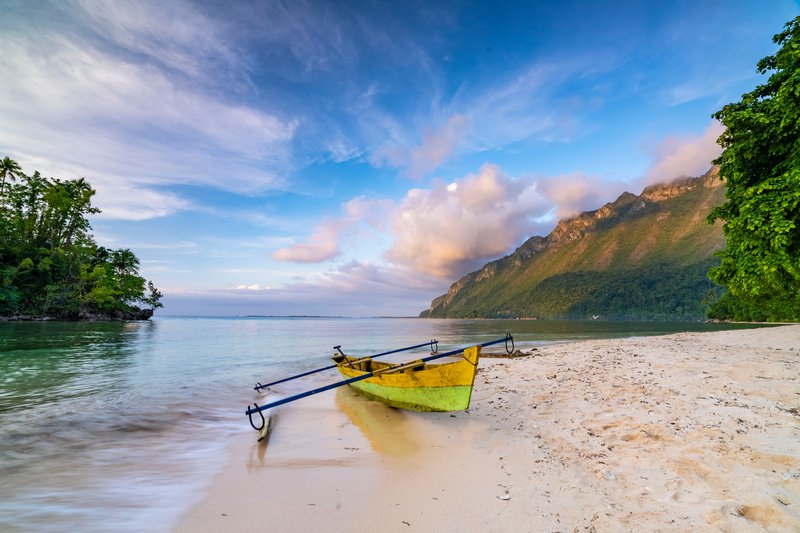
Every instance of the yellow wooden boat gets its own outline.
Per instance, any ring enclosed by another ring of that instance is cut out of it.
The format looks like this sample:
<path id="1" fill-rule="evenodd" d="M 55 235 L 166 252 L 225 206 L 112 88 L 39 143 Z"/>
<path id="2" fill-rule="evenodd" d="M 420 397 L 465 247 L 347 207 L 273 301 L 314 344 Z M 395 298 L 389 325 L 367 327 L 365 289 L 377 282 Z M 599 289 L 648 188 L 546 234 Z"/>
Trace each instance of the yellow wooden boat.
<path id="1" fill-rule="evenodd" d="M 355 358 L 342 353 L 340 345 L 333 348 L 340 352 L 333 357 L 335 364 L 305 372 L 265 384 L 257 383 L 253 390 L 264 392 L 275 385 L 330 369 L 335 367 L 347 379 L 310 390 L 263 405 L 253 404 L 245 412 L 252 427 L 264 435 L 270 426 L 263 411 L 313 395 L 347 385 L 367 396 L 399 408 L 418 411 L 452 411 L 463 410 L 469 407 L 474 380 L 482 347 L 489 346 L 504 342 L 508 353 L 513 353 L 514 340 L 510 333 L 505 337 L 470 347 L 455 350 L 438 355 L 438 344 L 435 340 L 414 346 L 389 351 L 362 358 Z M 374 358 L 428 346 L 432 349 L 432 355 L 404 364 L 377 362 Z M 432 364 L 427 362 L 448 357 L 457 358 L 455 362 Z M 258 414 L 261 419 L 260 425 L 255 424 L 253 414 Z"/>
<path id="2" fill-rule="evenodd" d="M 429 364 L 422 360 L 418 360 L 403 364 L 398 364 L 376 361 L 369 357 L 357 358 L 341 354 L 333 356 L 339 371 L 346 379 L 363 378 L 347 384 L 354 389 L 368 397 L 398 408 L 416 411 L 439 411 L 443 412 L 464 410 L 469 407 L 481 346 L 474 346 L 462 351 L 458 361 L 436 364 Z M 363 377 L 371 373 L 370 377 Z"/>

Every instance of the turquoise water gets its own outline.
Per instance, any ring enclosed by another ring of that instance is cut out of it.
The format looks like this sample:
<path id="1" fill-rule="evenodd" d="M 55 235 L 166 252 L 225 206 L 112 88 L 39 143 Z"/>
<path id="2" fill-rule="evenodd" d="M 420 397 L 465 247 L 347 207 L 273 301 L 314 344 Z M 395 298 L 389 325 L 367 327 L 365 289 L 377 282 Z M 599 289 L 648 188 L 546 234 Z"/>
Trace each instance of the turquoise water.
<path id="1" fill-rule="evenodd" d="M 251 430 L 243 410 L 256 399 L 253 385 L 326 365 L 333 345 L 341 344 L 348 353 L 364 355 L 438 339 L 440 352 L 501 338 L 511 331 L 518 347 L 580 339 L 653 335 L 684 331 L 702 331 L 746 327 L 739 325 L 691 323 L 571 322 L 492 320 L 349 319 L 323 318 L 197 318 L 159 317 L 149 322 L 75 323 L 30 322 L 0 324 L 0 531 L 167 531 L 187 508 L 199 500 L 212 478 L 226 462 L 226 449 L 233 435 Z M 319 374 L 280 386 L 284 396 L 337 380 L 336 372 Z M 405 359 L 401 353 L 390 360 Z"/>

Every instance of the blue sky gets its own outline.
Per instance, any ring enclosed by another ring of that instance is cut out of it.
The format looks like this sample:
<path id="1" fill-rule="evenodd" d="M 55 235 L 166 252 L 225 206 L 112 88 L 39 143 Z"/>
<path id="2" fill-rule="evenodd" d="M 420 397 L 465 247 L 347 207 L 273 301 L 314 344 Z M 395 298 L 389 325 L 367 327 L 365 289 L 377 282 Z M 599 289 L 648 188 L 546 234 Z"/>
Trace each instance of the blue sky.
<path id="1" fill-rule="evenodd" d="M 759 84 L 755 62 L 776 50 L 770 38 L 800 11 L 796 1 L 331 2 L 53 1 L 0 0 L 0 155 L 16 159 L 24 170 L 62 178 L 85 177 L 96 189 L 95 205 L 104 211 L 92 220 L 95 239 L 104 246 L 131 248 L 142 261 L 141 273 L 164 291 L 165 314 L 222 315 L 264 314 L 415 315 L 462 275 L 508 253 L 532 235 L 546 235 L 560 218 L 599 207 L 626 190 L 637 193 L 646 185 L 705 172 L 719 151 L 715 141 L 722 129 L 709 115 Z"/>

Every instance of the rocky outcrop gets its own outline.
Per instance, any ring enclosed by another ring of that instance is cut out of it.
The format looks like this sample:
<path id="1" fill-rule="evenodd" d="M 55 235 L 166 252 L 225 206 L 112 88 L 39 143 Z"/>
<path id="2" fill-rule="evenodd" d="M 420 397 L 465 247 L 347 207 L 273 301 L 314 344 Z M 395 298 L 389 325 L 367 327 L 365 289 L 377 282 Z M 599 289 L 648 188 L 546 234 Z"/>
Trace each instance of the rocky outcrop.
<path id="1" fill-rule="evenodd" d="M 92 322 L 99 321 L 128 320 L 148 320 L 152 317 L 154 312 L 153 309 L 143 309 L 136 307 L 132 307 L 125 311 L 118 310 L 110 313 L 89 313 L 83 312 L 78 315 L 78 320 L 83 321 L 88 321 Z"/>
<path id="2" fill-rule="evenodd" d="M 120 320 L 138 320 L 136 321 L 149 320 L 154 314 L 154 309 L 142 309 L 137 307 L 133 307 L 125 312 L 117 311 L 106 313 L 99 313 L 81 312 L 73 316 L 49 316 L 17 315 L 0 317 L 0 321 L 10 321 L 14 322 L 31 321 L 53 321 L 57 320 L 66 321 L 101 322 Z"/>
<path id="3" fill-rule="evenodd" d="M 124 313 L 122 318 L 125 320 L 148 320 L 152 317 L 154 313 L 154 309 L 145 309 L 135 308 Z"/>

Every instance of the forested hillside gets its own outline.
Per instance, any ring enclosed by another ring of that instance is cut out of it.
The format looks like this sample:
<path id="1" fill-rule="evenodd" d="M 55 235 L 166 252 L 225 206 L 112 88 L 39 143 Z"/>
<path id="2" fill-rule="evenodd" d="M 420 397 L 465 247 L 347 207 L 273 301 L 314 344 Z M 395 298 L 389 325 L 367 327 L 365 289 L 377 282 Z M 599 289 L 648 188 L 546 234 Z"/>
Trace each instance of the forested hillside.
<path id="1" fill-rule="evenodd" d="M 496 317 L 574 319 L 600 317 L 607 319 L 682 320 L 700 319 L 705 316 L 705 300 L 716 288 L 706 275 L 709 268 L 718 262 L 713 254 L 722 249 L 725 241 L 720 225 L 709 225 L 706 220 L 707 213 L 724 199 L 724 186 L 715 168 L 702 177 L 683 179 L 670 184 L 647 187 L 640 196 L 625 192 L 617 200 L 598 209 L 560 222 L 549 236 L 531 238 L 510 255 L 490 263 L 453 284 L 447 293 L 433 300 L 430 308 L 421 313 L 421 317 Z"/>
<path id="2" fill-rule="evenodd" d="M 0 317 L 21 317 L 43 316 L 66 319 L 117 318 L 148 318 L 154 309 L 160 306 L 161 292 L 139 275 L 139 260 L 129 249 L 109 250 L 95 243 L 87 217 L 100 211 L 90 204 L 95 191 L 85 179 L 63 180 L 43 177 L 38 171 L 29 176 L 23 173 L 16 162 L 7 157 L 0 162 Z"/>

